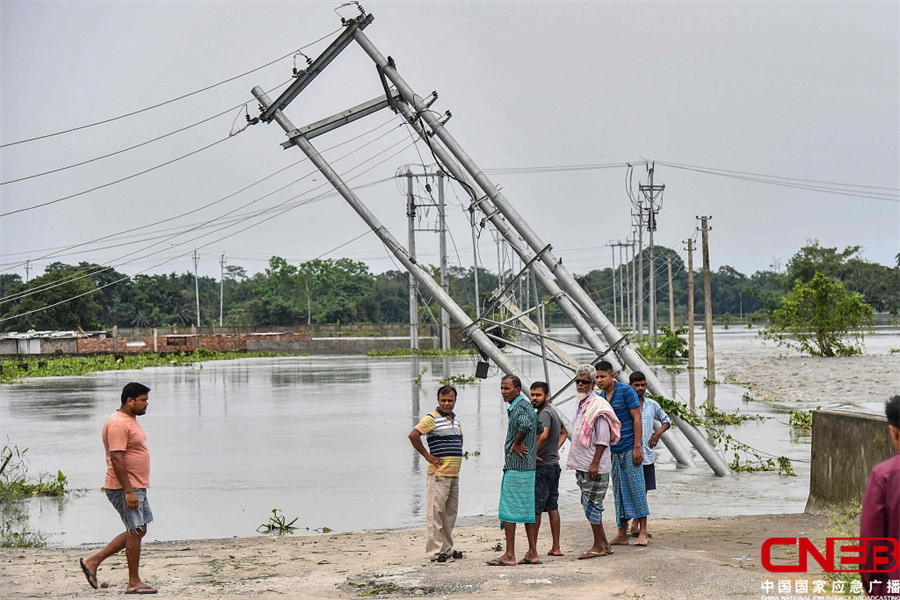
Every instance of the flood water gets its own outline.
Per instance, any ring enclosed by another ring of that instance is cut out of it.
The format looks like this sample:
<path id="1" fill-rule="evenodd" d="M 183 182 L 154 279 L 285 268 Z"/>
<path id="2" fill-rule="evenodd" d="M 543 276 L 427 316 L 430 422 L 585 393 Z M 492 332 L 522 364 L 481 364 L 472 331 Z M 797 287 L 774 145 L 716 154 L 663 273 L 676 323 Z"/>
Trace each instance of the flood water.
<path id="1" fill-rule="evenodd" d="M 99 373 L 81 377 L 32 379 L 21 384 L 0 386 L 0 442 L 28 449 L 30 473 L 64 471 L 72 488 L 84 488 L 81 494 L 27 501 L 32 527 L 48 534 L 51 546 L 105 542 L 122 530 L 120 521 L 101 490 L 106 465 L 100 435 L 105 420 L 117 409 L 122 385 L 135 379 L 151 387 L 149 411 L 140 420 L 147 433 L 152 461 L 150 498 L 156 520 L 149 529 L 147 541 L 252 536 L 277 508 L 303 530 L 327 527 L 339 531 L 423 526 L 426 463 L 410 446 L 407 435 L 423 414 L 433 409 L 439 378 L 451 374 L 473 374 L 475 357 L 452 358 L 287 357 L 210 362 L 188 367 Z M 715 395 L 718 409 L 763 414 L 770 418 L 725 428 L 728 432 L 750 446 L 792 459 L 798 477 L 786 477 L 771 473 L 751 473 L 717 478 L 696 453 L 694 468 L 679 468 L 661 443 L 657 452 L 658 490 L 650 495 L 651 518 L 802 512 L 808 494 L 810 435 L 792 431 L 787 422 L 790 409 L 813 407 L 744 401 L 744 387 L 719 384 Z M 464 461 L 461 479 L 460 524 L 492 523 L 496 520 L 506 420 L 505 406 L 499 394 L 499 375 L 494 368 L 489 379 L 461 387 L 457 405 L 468 453 L 481 452 Z M 751 329 L 716 330 L 716 353 L 773 353 Z M 583 519 L 573 474 L 564 472 L 561 485 L 561 511 L 564 519 Z M 866 353 L 885 354 L 900 344 L 900 333 L 895 329 L 866 337 Z M 663 382 L 673 386 L 680 401 L 688 398 L 688 373 L 685 368 L 657 368 Z M 544 379 L 540 359 L 522 353 L 511 357 L 533 379 Z M 570 376 L 558 367 L 550 367 L 551 388 L 564 383 Z M 702 369 L 696 372 L 698 404 L 705 398 Z M 702 332 L 698 337 L 698 366 L 703 365 Z M 607 498 L 607 519 L 614 519 L 611 491 Z M 577 339 L 575 331 L 556 330 L 554 334 Z M 855 409 L 880 412 L 880 402 Z M 559 407 L 567 415 L 575 409 L 573 401 Z M 427 366 L 421 387 L 412 381 Z"/>

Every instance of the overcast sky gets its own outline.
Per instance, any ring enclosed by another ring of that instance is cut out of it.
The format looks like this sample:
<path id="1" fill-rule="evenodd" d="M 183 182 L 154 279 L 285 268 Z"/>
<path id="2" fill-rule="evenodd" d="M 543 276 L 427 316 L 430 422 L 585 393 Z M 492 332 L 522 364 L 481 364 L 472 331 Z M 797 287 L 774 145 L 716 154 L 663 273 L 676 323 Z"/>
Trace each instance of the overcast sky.
<path id="1" fill-rule="evenodd" d="M 656 242 L 680 250 L 696 232 L 696 215 L 712 215 L 711 260 L 714 268 L 728 264 L 745 273 L 781 266 L 809 239 L 830 246 L 862 245 L 865 259 L 892 266 L 900 249 L 900 67 L 898 3 L 365 3 L 376 20 L 364 31 L 422 97 L 437 89 L 436 110 L 453 112 L 447 128 L 575 274 L 611 265 L 609 242 L 632 236 L 625 162 L 634 164 L 633 188 L 647 181 L 643 160 L 656 161 L 655 183 L 665 185 Z M 321 256 L 363 259 L 377 272 L 396 267 L 378 240 L 340 197 L 321 195 L 332 190 L 296 148 L 283 150 L 284 133 L 277 124 L 259 124 L 229 138 L 232 123 L 245 124 L 241 105 L 258 114 L 249 89 L 258 84 L 276 96 L 291 77 L 292 53 L 299 48 L 314 59 L 341 27 L 334 3 L 54 3 L 2 2 L 2 120 L 0 130 L 0 269 L 25 275 L 24 260 L 29 259 L 33 278 L 51 261 L 104 263 L 128 274 L 192 271 L 191 251 L 198 248 L 201 274 L 218 277 L 220 255 L 251 273 L 262 270 L 273 254 L 295 263 Z M 407 235 L 404 183 L 391 178 L 401 167 L 434 162 L 425 145 L 415 144 L 397 115 L 384 111 L 312 141 L 356 187 L 361 198 L 405 245 Z M 354 44 L 287 108 L 286 115 L 299 127 L 377 96 L 382 90 L 372 61 Z M 462 190 L 449 187 L 450 264 L 472 265 L 473 253 Z M 134 116 L 26 143 L 17 142 L 105 120 L 172 100 L 288 56 L 249 75 Z M 420 232 L 417 244 L 423 261 L 437 263 L 437 235 Z M 485 268 L 496 269 L 497 251 L 487 230 L 478 242 Z M 502 169 L 611 164 L 608 168 L 512 173 Z M 129 151 L 120 151 L 219 114 L 223 116 Z M 115 156 L 21 181 L 12 181 L 111 154 Z M 741 177 L 723 177 L 678 167 L 736 171 Z M 758 174 L 798 186 L 779 186 L 753 181 Z M 423 215 L 421 228 L 433 227 L 436 210 Z M 129 177 L 195 152 L 146 174 Z"/>

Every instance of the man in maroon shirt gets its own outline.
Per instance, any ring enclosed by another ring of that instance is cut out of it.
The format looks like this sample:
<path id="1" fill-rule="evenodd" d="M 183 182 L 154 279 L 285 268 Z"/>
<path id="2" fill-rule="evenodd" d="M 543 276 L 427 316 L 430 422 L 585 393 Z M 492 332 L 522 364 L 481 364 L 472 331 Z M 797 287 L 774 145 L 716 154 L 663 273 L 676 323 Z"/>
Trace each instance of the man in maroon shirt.
<path id="1" fill-rule="evenodd" d="M 860 529 L 860 538 L 891 538 L 900 544 L 900 395 L 895 395 L 886 404 L 886 411 L 891 437 L 898 451 L 894 457 L 875 466 L 869 475 L 862 507 Z M 872 597 L 900 599 L 900 561 L 894 556 L 893 571 L 860 573 L 865 591 Z"/>

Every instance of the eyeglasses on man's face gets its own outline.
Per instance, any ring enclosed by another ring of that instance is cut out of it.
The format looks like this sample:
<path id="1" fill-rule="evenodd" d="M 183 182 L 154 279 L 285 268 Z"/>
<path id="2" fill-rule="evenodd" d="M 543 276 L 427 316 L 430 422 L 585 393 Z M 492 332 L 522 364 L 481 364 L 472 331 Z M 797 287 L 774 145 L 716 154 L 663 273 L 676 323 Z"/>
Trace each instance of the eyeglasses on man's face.
<path id="1" fill-rule="evenodd" d="M 576 379 L 575 381 L 576 385 L 592 385 L 594 381 L 587 379 Z"/>

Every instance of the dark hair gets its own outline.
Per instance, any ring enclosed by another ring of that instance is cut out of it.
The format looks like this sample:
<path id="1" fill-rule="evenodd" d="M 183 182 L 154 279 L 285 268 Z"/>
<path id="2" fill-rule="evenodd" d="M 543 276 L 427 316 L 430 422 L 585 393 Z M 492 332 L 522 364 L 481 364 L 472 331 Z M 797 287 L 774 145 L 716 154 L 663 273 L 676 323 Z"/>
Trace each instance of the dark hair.
<path id="1" fill-rule="evenodd" d="M 609 361 L 600 361 L 594 365 L 594 366 L 597 371 L 603 371 L 609 373 L 614 373 L 614 369 L 612 365 Z"/>
<path id="2" fill-rule="evenodd" d="M 896 395 L 886 402 L 885 409 L 886 416 L 890 425 L 900 429 L 900 395 Z"/>
<path id="3" fill-rule="evenodd" d="M 514 387 L 521 388 L 521 381 L 519 377 L 511 374 L 507 374 L 500 380 L 502 381 L 511 380 L 514 386 Z"/>
<path id="4" fill-rule="evenodd" d="M 454 397 L 457 397 L 457 392 L 456 388 L 450 385 L 443 385 L 438 389 L 437 393 L 437 397 L 440 398 L 442 394 L 445 394 L 449 392 L 453 393 Z"/>
<path id="5" fill-rule="evenodd" d="M 125 385 L 122 391 L 121 398 L 121 404 L 125 404 L 129 398 L 135 399 L 140 396 L 149 392 L 150 388 L 140 383 L 132 382 Z"/>
<path id="6" fill-rule="evenodd" d="M 630 374 L 629 379 L 629 383 L 632 384 L 636 382 L 642 381 L 646 382 L 646 378 L 643 372 L 639 371 L 635 371 Z"/>
<path id="7" fill-rule="evenodd" d="M 535 381 L 530 387 L 531 390 L 541 389 L 546 396 L 549 396 L 550 392 L 549 389 L 549 385 L 545 382 L 539 381 Z"/>

